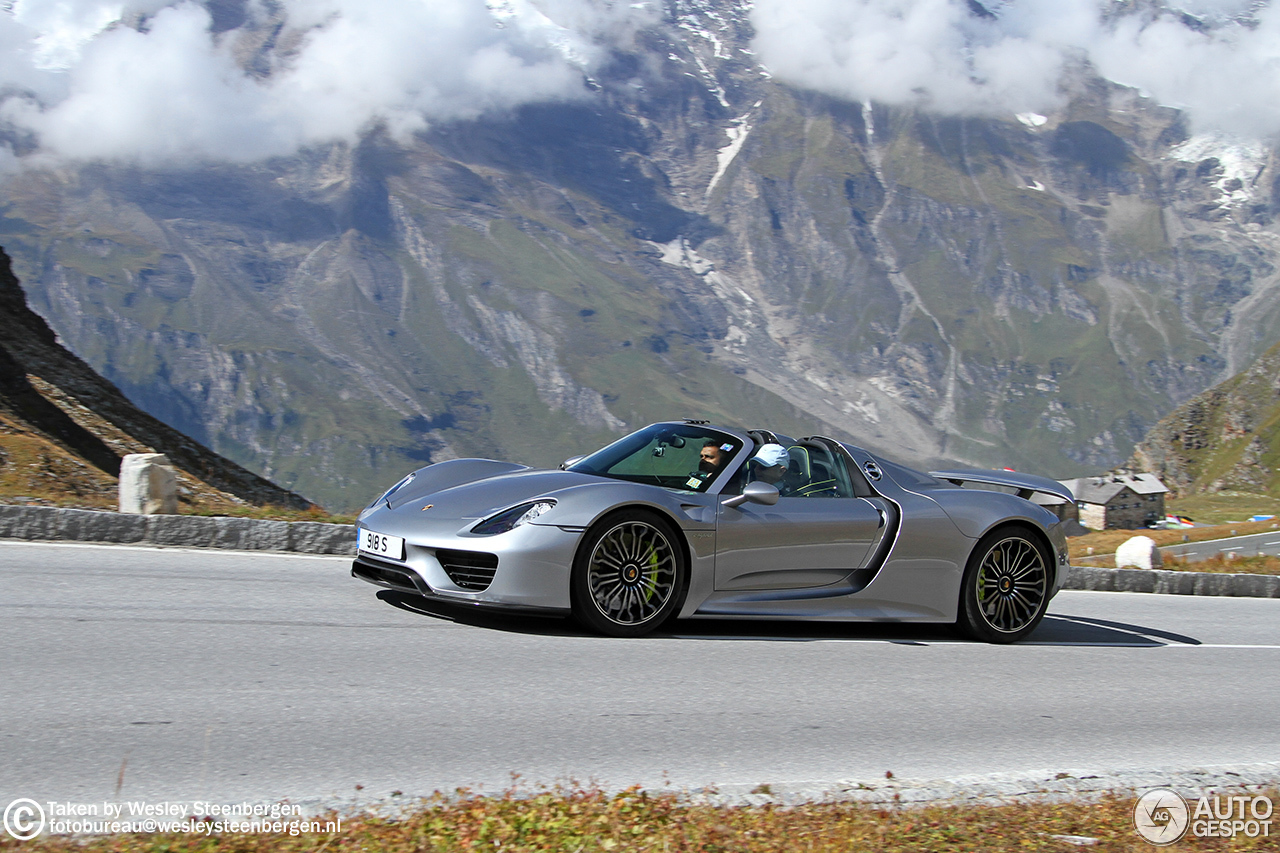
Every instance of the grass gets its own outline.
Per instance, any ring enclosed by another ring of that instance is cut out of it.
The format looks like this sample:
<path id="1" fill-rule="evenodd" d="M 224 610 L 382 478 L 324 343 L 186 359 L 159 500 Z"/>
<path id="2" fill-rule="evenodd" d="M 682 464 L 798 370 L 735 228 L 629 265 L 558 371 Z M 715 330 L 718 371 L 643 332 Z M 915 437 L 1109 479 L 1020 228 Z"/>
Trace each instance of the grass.
<path id="1" fill-rule="evenodd" d="M 1160 530 L 1111 530 L 1094 532 L 1068 540 L 1071 561 L 1095 567 L 1114 567 L 1114 553 L 1119 545 L 1136 535 L 1148 536 L 1160 547 L 1180 544 L 1186 542 L 1201 542 L 1249 535 L 1280 529 L 1280 519 L 1257 522 L 1235 522 L 1195 528 Z M 1164 555 L 1164 568 L 1168 570 L 1229 573 L 1280 574 L 1280 557 L 1261 555 L 1230 557 L 1223 555 L 1204 560 L 1192 561 Z"/>
<path id="2" fill-rule="evenodd" d="M 1069 539 L 1069 552 L 1072 560 L 1114 553 L 1117 547 L 1132 537 L 1140 535 L 1149 537 L 1160 547 L 1180 544 L 1184 542 L 1201 542 L 1267 532 L 1276 529 L 1280 529 L 1280 518 L 1267 521 L 1234 523 L 1185 529 L 1153 530 L 1110 530 L 1093 532 Z"/>
<path id="3" fill-rule="evenodd" d="M 1165 554 L 1163 558 L 1163 569 L 1173 571 L 1181 571 L 1215 573 L 1280 575 L 1280 557 L 1265 555 L 1235 557 L 1217 556 L 1203 560 L 1186 560 Z M 1115 568 L 1114 554 L 1105 554 L 1099 556 L 1082 560 L 1080 564 L 1090 567 L 1103 568 Z"/>
<path id="4" fill-rule="evenodd" d="M 14 429 L 11 422 L 0 415 L 0 502 L 16 502 L 102 509 L 113 508 L 118 503 L 116 478 L 88 464 L 41 436 Z"/>
<path id="5" fill-rule="evenodd" d="M 332 514 L 317 505 L 304 510 L 274 506 L 252 507 L 242 507 L 228 506 L 220 508 L 207 510 L 201 509 L 189 510 L 182 513 L 189 515 L 250 518 L 267 520 L 300 521 L 339 524 L 354 524 L 356 519 L 354 515 Z"/>
<path id="6" fill-rule="evenodd" d="M 1199 561 L 1190 561 L 1168 556 L 1164 556 L 1164 568 L 1170 570 L 1221 573 L 1238 573 L 1280 575 L 1280 557 L 1267 555 L 1244 556 L 1231 558 L 1223 555 Z"/>
<path id="7" fill-rule="evenodd" d="M 1203 524 L 1224 524 L 1244 519 L 1256 514 L 1272 514 L 1280 518 L 1280 497 L 1233 491 L 1225 491 L 1210 494 L 1191 496 L 1168 502 L 1169 512 L 1190 517 Z"/>
<path id="8" fill-rule="evenodd" d="M 0 849 L 42 853 L 124 851 L 131 853 L 248 851 L 387 851 L 391 853 L 452 853 L 456 851 L 563 851 L 567 853 L 614 853 L 650 851 L 696 853 L 799 851 L 830 853 L 929 851 L 936 853 L 1076 850 L 1080 843 L 1063 837 L 1090 839 L 1088 849 L 1106 853 L 1153 850 L 1132 828 L 1133 796 L 1110 794 L 1097 801 L 958 806 L 936 805 L 904 808 L 842 803 L 811 804 L 789 807 L 770 805 L 728 807 L 692 804 L 673 794 L 650 794 L 636 788 L 612 795 L 596 790 L 576 790 L 451 799 L 437 797 L 396 818 L 362 815 L 343 819 L 340 833 L 272 834 L 155 834 L 45 838 L 23 843 L 0 836 Z M 1275 850 L 1275 838 L 1201 839 L 1188 835 L 1175 848 L 1180 851 Z"/>

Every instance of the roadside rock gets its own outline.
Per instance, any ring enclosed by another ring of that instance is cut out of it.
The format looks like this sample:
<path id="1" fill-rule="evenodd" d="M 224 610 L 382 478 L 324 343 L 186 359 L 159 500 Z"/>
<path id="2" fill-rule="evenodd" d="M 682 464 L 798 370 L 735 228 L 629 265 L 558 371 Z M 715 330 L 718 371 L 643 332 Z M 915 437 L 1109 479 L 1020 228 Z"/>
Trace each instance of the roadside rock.
<path id="1" fill-rule="evenodd" d="M 178 511 L 178 483 L 176 473 L 163 453 L 136 453 L 126 455 L 121 461 L 119 480 L 119 511 L 123 513 L 151 515 L 162 514 L 175 515 Z"/>
<path id="2" fill-rule="evenodd" d="M 1163 568 L 1162 556 L 1153 539 L 1146 536 L 1135 536 L 1125 542 L 1117 548 L 1115 559 L 1117 568 L 1133 567 L 1143 569 Z"/>

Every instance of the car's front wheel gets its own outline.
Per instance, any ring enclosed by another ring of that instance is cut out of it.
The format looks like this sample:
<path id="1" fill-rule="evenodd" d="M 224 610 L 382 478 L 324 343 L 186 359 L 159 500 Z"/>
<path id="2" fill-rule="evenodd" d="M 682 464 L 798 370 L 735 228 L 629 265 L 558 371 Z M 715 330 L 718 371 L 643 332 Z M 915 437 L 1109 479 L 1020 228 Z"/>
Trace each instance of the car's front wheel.
<path id="1" fill-rule="evenodd" d="M 972 552 L 962 584 L 958 623 L 963 632 L 974 639 L 996 643 L 1010 643 L 1026 637 L 1038 626 L 1047 609 L 1052 579 L 1048 551 L 1032 532 L 1022 527 L 1004 527 L 990 533 L 981 540 Z"/>
<path id="2" fill-rule="evenodd" d="M 574 563 L 571 582 L 574 615 L 585 626 L 605 634 L 622 637 L 641 636 L 657 628 L 675 612 L 687 582 L 687 560 L 672 526 L 653 513 L 641 510 L 627 510 L 607 517 L 590 529 L 579 547 Z"/>

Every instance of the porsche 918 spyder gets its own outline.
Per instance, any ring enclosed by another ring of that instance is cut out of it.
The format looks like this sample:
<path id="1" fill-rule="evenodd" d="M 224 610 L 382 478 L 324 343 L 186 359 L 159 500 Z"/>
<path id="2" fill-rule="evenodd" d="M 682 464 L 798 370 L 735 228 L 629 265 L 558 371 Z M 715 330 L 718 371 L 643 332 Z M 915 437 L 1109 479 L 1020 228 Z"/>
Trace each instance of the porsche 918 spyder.
<path id="1" fill-rule="evenodd" d="M 768 430 L 735 428 L 688 420 L 653 424 L 551 471 L 486 459 L 458 459 L 432 464 L 409 474 L 360 513 L 354 576 L 387 588 L 440 601 L 515 611 L 571 615 L 591 629 L 614 636 L 642 636 L 673 618 L 954 623 L 971 638 L 1011 643 L 1033 632 L 1065 578 L 1069 562 L 1062 520 L 1046 507 L 1075 501 L 1069 489 L 1047 478 L 1007 471 L 961 470 L 923 473 L 822 435 L 795 439 Z"/>

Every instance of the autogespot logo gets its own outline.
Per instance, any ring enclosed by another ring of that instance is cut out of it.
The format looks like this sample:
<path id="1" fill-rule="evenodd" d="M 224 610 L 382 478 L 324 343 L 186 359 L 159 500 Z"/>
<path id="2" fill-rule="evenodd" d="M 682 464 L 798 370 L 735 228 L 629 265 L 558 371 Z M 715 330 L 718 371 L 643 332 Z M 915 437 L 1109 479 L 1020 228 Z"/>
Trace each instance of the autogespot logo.
<path id="1" fill-rule="evenodd" d="M 1275 806 L 1271 799 L 1263 795 L 1206 793 L 1193 800 L 1188 800 L 1171 789 L 1159 788 L 1144 793 L 1135 803 L 1133 817 L 1135 829 L 1147 841 L 1158 846 L 1176 843 L 1188 833 L 1194 838 L 1234 838 L 1241 835 L 1251 838 L 1270 838 Z"/>
<path id="2" fill-rule="evenodd" d="M 1175 843 L 1185 835 L 1190 822 L 1190 812 L 1186 802 L 1177 792 L 1164 788 L 1147 791 L 1137 801 L 1134 808 L 1133 819 L 1136 830 L 1147 841 L 1155 845 L 1162 846 Z"/>
<path id="3" fill-rule="evenodd" d="M 11 836 L 20 841 L 31 840 L 42 832 L 46 824 L 46 817 L 43 809 L 38 803 L 30 799 L 23 798 L 12 801 L 4 811 L 3 822 L 4 828 Z"/>

